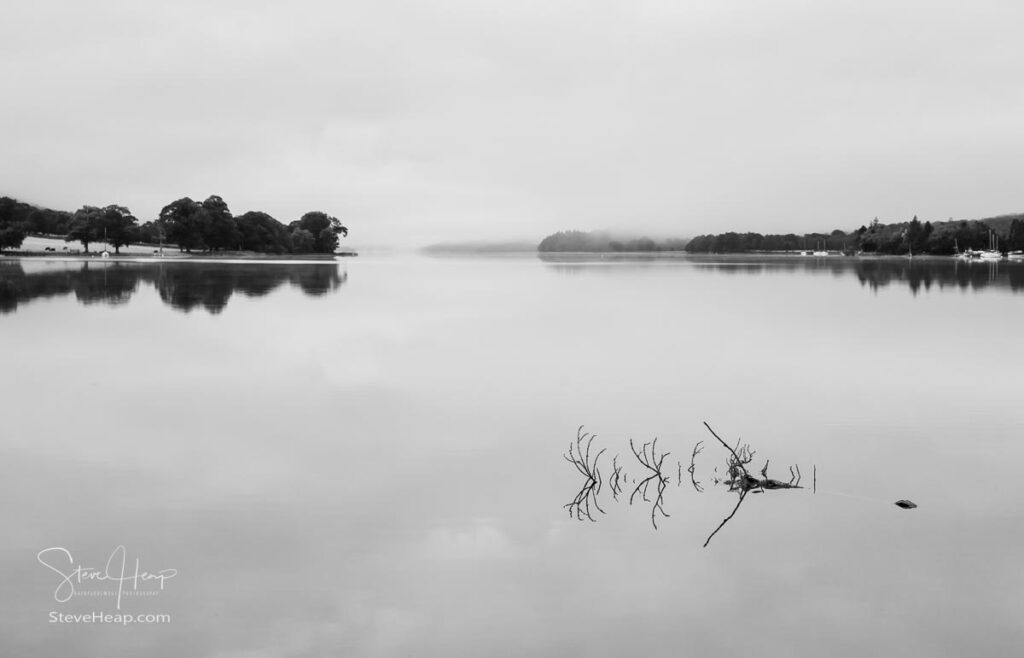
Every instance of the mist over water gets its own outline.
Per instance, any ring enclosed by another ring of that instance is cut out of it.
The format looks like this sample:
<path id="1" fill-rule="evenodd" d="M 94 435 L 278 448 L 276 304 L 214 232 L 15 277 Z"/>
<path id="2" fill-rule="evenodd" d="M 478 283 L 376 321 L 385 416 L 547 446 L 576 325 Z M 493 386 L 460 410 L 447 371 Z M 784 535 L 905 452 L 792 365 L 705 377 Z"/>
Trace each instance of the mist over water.
<path id="1" fill-rule="evenodd" d="M 755 649 L 771 655 L 1013 655 L 1023 646 L 1024 579 L 1016 565 L 1024 542 L 1024 495 L 1015 484 L 1021 462 L 1024 266 L 917 259 L 416 257 L 406 256 L 296 265 L 0 262 L 0 362 L 11 376 L 0 378 L 0 510 L 9 523 L 0 547 L 0 639 L 10 655 L 288 656 L 349 655 L 715 655 Z M 173 615 L 170 625 L 128 627 L 48 624 L 48 611 L 109 609 L 93 599 L 54 603 L 55 577 L 35 559 L 46 546 L 66 546 L 84 562 L 100 567 L 118 544 L 149 567 L 178 569 L 161 596 L 125 605 Z M 639 476 L 630 448 L 657 439 L 670 476 L 655 531 L 650 508 L 601 491 L 596 521 L 571 519 L 565 508 L 579 489 L 581 475 L 562 458 L 581 425 L 592 434 L 607 476 L 613 455 Z M 706 549 L 703 542 L 736 504 L 736 495 L 713 483 L 729 457 L 703 424 L 758 451 L 752 472 L 770 457 L 774 478 L 799 463 L 805 488 L 752 494 Z M 706 442 L 694 462 L 704 493 L 692 488 L 686 470 L 697 441 Z M 903 511 L 892 504 L 906 497 L 920 507 Z M 817 469 L 817 492 L 806 487 L 812 464 Z"/>

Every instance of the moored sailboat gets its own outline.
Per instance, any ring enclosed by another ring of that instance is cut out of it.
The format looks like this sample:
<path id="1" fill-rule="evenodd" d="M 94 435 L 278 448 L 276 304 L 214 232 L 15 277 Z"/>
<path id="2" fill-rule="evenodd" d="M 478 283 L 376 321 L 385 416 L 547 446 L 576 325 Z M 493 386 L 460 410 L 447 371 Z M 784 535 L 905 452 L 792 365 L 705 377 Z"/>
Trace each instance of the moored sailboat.
<path id="1" fill-rule="evenodd" d="M 989 249 L 981 251 L 979 257 L 984 260 L 1001 260 L 1003 257 L 1002 253 L 998 248 L 998 236 L 994 234 L 991 230 L 989 233 L 989 238 L 990 242 Z"/>

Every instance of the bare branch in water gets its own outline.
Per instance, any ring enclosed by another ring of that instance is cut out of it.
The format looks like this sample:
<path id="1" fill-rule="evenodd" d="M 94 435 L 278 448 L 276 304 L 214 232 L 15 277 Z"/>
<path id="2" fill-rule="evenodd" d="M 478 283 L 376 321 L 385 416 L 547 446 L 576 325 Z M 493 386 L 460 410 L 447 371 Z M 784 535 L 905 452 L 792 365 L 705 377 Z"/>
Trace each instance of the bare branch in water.
<path id="1" fill-rule="evenodd" d="M 570 517 L 574 516 L 579 520 L 587 519 L 594 521 L 590 508 L 592 503 L 597 511 L 604 515 L 604 511 L 598 504 L 597 495 L 600 491 L 602 483 L 598 462 L 605 449 L 600 450 L 591 461 L 591 446 L 596 436 L 584 433 L 582 424 L 578 429 L 576 443 L 570 442 L 568 454 L 562 456 L 585 478 L 583 486 L 571 502 L 563 506 L 569 510 Z M 584 449 L 584 440 L 586 444 Z"/>
<path id="2" fill-rule="evenodd" d="M 745 497 L 749 492 L 761 493 L 766 490 L 799 488 L 800 474 L 798 465 L 790 466 L 791 480 L 787 483 L 772 479 L 768 475 L 768 471 L 770 460 L 766 460 L 765 464 L 761 471 L 762 479 L 751 476 L 746 467 L 753 459 L 755 452 L 747 445 L 741 445 L 739 440 L 735 448 L 731 447 L 715 433 L 713 429 L 705 422 L 705 426 L 719 442 L 729 451 L 731 456 L 727 461 L 727 467 L 729 479 L 724 482 L 729 485 L 729 491 L 739 493 L 739 499 L 733 510 L 709 536 L 704 545 L 706 547 L 711 540 L 737 512 Z M 715 477 L 716 484 L 720 481 Z"/>
<path id="3" fill-rule="evenodd" d="M 748 444 L 741 446 L 738 439 L 736 448 L 731 447 L 715 433 L 705 420 L 704 425 L 709 431 L 731 454 L 731 458 L 727 460 L 727 469 L 730 477 L 727 481 L 732 489 L 738 488 L 747 489 L 757 486 L 758 480 L 749 475 L 746 467 L 753 459 L 756 452 L 751 450 Z"/>
<path id="4" fill-rule="evenodd" d="M 766 459 L 759 478 L 753 475 L 753 462 L 756 452 L 739 438 L 733 447 L 720 437 L 705 421 L 704 426 L 729 453 L 725 463 L 726 473 L 721 475 L 716 465 L 711 477 L 714 483 L 727 485 L 729 492 L 739 495 L 735 506 L 707 538 L 704 547 L 734 518 L 748 493 L 760 494 L 768 490 L 801 488 L 802 473 L 798 464 L 789 465 L 791 477 L 789 483 L 769 478 L 770 460 Z M 659 517 L 670 518 L 664 507 L 664 492 L 671 478 L 664 470 L 664 464 L 670 452 L 659 453 L 656 438 L 638 448 L 633 440 L 629 440 L 630 450 L 642 468 L 638 474 L 626 474 L 624 465 L 618 464 L 618 454 L 613 457 L 611 477 L 607 480 L 614 499 L 618 501 L 626 486 L 632 487 L 628 504 L 633 505 L 639 496 L 644 502 L 651 505 L 650 516 L 653 528 L 657 530 Z M 581 425 L 564 458 L 573 466 L 583 479 L 583 485 L 572 501 L 565 505 L 571 517 L 581 520 L 596 521 L 595 513 L 606 514 L 598 499 L 605 481 L 599 468 L 599 462 L 606 449 L 595 451 L 593 446 L 596 436 L 587 433 Z M 697 441 L 692 450 L 688 471 L 694 491 L 704 493 L 704 486 L 696 478 L 696 457 L 704 451 L 704 441 Z M 677 487 L 682 485 L 683 462 L 677 460 Z M 816 492 L 816 464 L 814 470 L 814 487 Z"/>
<path id="5" fill-rule="evenodd" d="M 695 479 L 695 457 L 703 451 L 703 441 L 698 441 L 695 445 L 691 457 L 691 463 L 688 469 L 688 471 L 691 477 L 691 482 L 694 489 L 698 492 L 703 492 L 703 488 L 700 482 Z"/>
<path id="6" fill-rule="evenodd" d="M 617 464 L 617 454 L 613 458 L 613 472 L 611 482 L 611 489 L 613 497 L 617 502 L 618 498 L 618 494 L 622 492 L 621 480 L 624 479 L 621 472 L 623 468 Z"/>
<path id="7" fill-rule="evenodd" d="M 728 450 L 732 453 L 736 463 L 742 463 L 738 454 L 726 443 L 720 438 L 708 424 L 705 420 L 704 425 L 715 438 Z"/>
<path id="8" fill-rule="evenodd" d="M 657 438 L 652 442 L 643 444 L 642 449 L 638 452 L 630 438 L 630 448 L 636 458 L 651 474 L 646 478 L 640 481 L 634 489 L 630 497 L 629 504 L 633 504 L 635 496 L 639 493 L 645 502 L 652 502 L 647 497 L 648 488 L 652 482 L 656 481 L 657 494 L 653 501 L 651 513 L 652 524 L 657 530 L 656 514 L 660 512 L 662 516 L 667 517 L 671 516 L 663 508 L 663 494 L 669 479 L 662 474 L 662 466 L 665 459 L 670 453 L 666 452 L 659 456 L 656 451 Z M 648 456 L 648 447 L 650 452 Z"/>

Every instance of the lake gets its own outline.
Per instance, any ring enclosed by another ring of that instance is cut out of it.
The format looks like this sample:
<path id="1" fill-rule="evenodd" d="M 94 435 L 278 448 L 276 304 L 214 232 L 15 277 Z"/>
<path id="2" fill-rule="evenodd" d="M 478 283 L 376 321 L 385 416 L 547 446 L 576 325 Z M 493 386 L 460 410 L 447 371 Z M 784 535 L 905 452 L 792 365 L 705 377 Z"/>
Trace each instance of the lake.
<path id="1" fill-rule="evenodd" d="M 733 257 L 617 258 L 365 256 L 332 263 L 120 263 L 0 260 L 0 400 L 0 506 L 7 521 L 0 545 L 0 647 L 10 656 L 714 656 L 743 651 L 785 656 L 1008 655 L 1024 652 L 1023 492 L 1015 483 L 1023 460 L 1024 263 L 959 263 L 951 260 Z M 799 466 L 802 488 L 748 492 L 732 519 L 703 547 L 740 498 L 723 484 L 729 452 L 702 423 L 756 452 L 748 469 L 788 483 Z M 584 499 L 595 521 L 568 508 L 587 478 L 564 458 L 581 427 L 591 434 L 602 486 Z M 169 614 L 169 623 L 54 623 L 53 614 Z M 629 446 L 646 455 L 655 436 L 654 461 L 663 463 L 653 488 L 627 499 L 647 473 Z M 137 561 L 150 580 L 111 580 L 135 572 Z"/>

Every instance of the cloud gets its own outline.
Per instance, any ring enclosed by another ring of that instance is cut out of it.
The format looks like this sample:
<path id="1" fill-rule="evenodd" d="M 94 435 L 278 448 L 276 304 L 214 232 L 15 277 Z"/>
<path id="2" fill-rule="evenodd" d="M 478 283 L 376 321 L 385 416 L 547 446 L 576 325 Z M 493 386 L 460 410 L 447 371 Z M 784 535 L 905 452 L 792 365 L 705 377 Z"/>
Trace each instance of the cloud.
<path id="1" fill-rule="evenodd" d="M 429 2 L 327 3 L 180 2 L 158 7 L 115 0 L 88 2 L 15 2 L 9 13 L 16 28 L 0 47 L 0 80 L 7 91 L 0 113 L 3 193 L 62 208 L 117 201 L 147 219 L 173 198 L 220 193 L 236 212 L 260 207 L 286 222 L 315 207 L 343 216 L 361 242 L 408 243 L 465 237 L 536 237 L 561 228 L 629 227 L 679 234 L 713 230 L 792 230 L 852 227 L 878 215 L 884 218 L 974 216 L 1016 210 L 1023 130 L 1016 119 L 1024 105 L 1017 33 L 1024 8 L 1012 2 L 956 3 L 670 2 Z"/>

